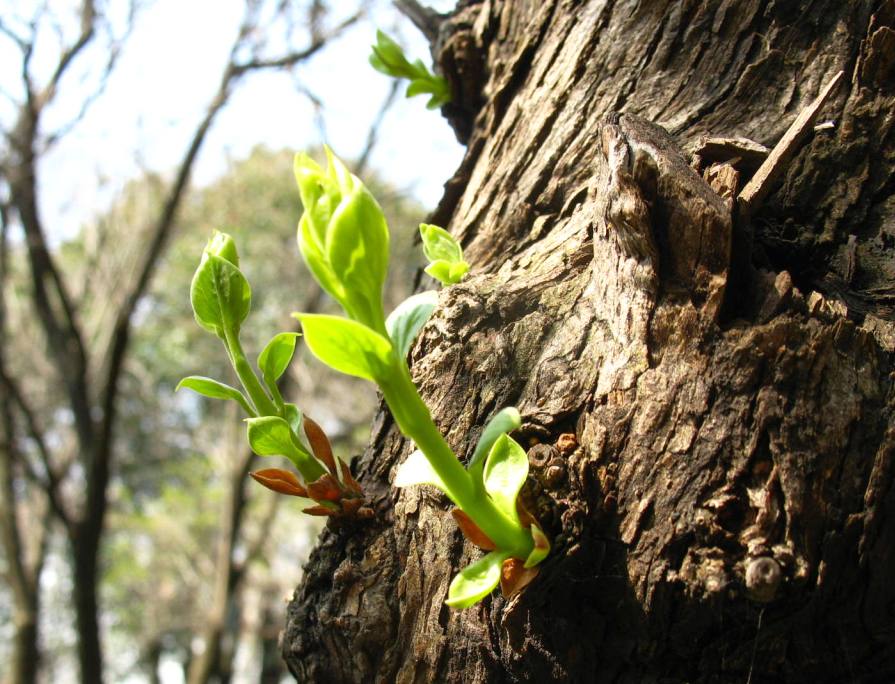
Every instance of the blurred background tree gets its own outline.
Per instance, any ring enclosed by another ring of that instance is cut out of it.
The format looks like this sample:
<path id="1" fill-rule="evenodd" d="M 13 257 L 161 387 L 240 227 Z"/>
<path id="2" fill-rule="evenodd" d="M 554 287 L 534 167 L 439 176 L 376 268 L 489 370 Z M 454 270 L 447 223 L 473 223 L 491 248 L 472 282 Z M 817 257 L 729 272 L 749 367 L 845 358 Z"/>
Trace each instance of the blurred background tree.
<path id="1" fill-rule="evenodd" d="M 297 583 L 296 573 L 316 534 L 315 523 L 245 479 L 252 462 L 237 414 L 225 406 L 172 390 L 180 378 L 194 372 L 228 379 L 229 366 L 218 342 L 194 324 L 188 300 L 189 281 L 211 230 L 224 229 L 236 237 L 254 293 L 252 321 L 244 343 L 256 353 L 272 333 L 293 327 L 288 312 L 322 305 L 316 286 L 299 265 L 293 232 L 301 209 L 291 173 L 292 151 L 256 147 L 246 158 L 230 160 L 223 175 L 197 189 L 189 182 L 210 131 L 242 82 L 255 73 L 288 70 L 296 77 L 307 61 L 358 23 L 372 2 L 330 9 L 324 3 L 247 1 L 217 87 L 191 131 L 179 161 L 168 172 L 147 171 L 121 185 L 113 202 L 80 227 L 54 225 L 60 213 L 48 210 L 47 162 L 55 148 L 76 134 L 105 91 L 144 7 L 87 1 L 67 6 L 12 7 L 0 20 L 4 68 L 0 181 L 0 516 L 2 570 L 8 589 L 0 590 L 0 673 L 7 682 L 70 681 L 77 670 L 81 681 L 159 681 L 160 672 L 172 673 L 166 681 L 228 681 L 276 681 L 282 673 L 275 645 L 287 592 Z M 325 374 L 298 358 L 288 379 L 288 393 L 329 432 L 340 456 L 347 459 L 364 440 L 375 397 L 365 384 Z M 393 270 L 387 296 L 389 306 L 406 296 L 419 261 L 412 242 L 425 208 L 369 170 L 364 177 L 382 203 L 393 228 Z M 367 166 L 384 110 L 373 103 L 359 166 Z M 303 86 L 320 112 L 326 107 Z M 392 86 L 383 106 L 395 101 Z"/>

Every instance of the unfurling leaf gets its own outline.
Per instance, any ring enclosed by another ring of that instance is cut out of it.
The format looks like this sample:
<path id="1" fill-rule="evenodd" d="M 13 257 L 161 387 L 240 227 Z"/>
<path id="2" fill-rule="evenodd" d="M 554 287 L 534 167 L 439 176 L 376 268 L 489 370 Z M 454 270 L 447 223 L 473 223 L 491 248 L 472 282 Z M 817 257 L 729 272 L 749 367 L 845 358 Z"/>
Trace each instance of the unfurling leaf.
<path id="1" fill-rule="evenodd" d="M 413 342 L 420 330 L 428 320 L 437 305 L 437 291 L 427 291 L 409 297 L 396 307 L 386 320 L 386 328 L 398 356 L 405 358 Z"/>
<path id="2" fill-rule="evenodd" d="M 428 109 L 434 109 L 450 102 L 451 98 L 450 88 L 446 80 L 442 77 L 432 74 L 420 60 L 416 60 L 412 63 L 406 58 L 401 47 L 381 31 L 377 31 L 377 43 L 372 46 L 372 53 L 369 60 L 374 69 L 392 77 L 410 79 L 410 84 L 406 92 L 407 98 L 420 94 L 430 94 L 431 98 L 427 104 Z"/>
<path id="3" fill-rule="evenodd" d="M 475 523 L 465 512 L 458 508 L 452 508 L 451 513 L 464 536 L 472 543 L 483 550 L 488 551 L 492 551 L 496 549 L 496 545 Z"/>
<path id="4" fill-rule="evenodd" d="M 364 494 L 360 485 L 353 476 L 348 465 L 343 461 L 339 459 L 339 464 L 344 485 L 348 487 L 348 489 L 359 495 Z"/>
<path id="5" fill-rule="evenodd" d="M 492 551 L 474 563 L 463 569 L 452 581 L 449 589 L 448 598 L 445 603 L 449 606 L 455 608 L 466 608 L 476 603 L 490 593 L 500 581 L 502 564 L 509 556 L 507 552 Z"/>
<path id="6" fill-rule="evenodd" d="M 264 469 L 250 473 L 251 477 L 262 485 L 271 490 L 280 493 L 293 496 L 308 498 L 309 495 L 307 490 L 293 473 L 280 469 L 272 468 L 270 469 Z"/>
<path id="7" fill-rule="evenodd" d="M 251 302 L 251 290 L 247 281 L 237 266 L 238 261 L 231 237 L 216 232 L 206 249 L 191 283 L 190 296 L 195 318 L 201 327 L 223 338 L 226 331 L 237 332 L 249 311 Z"/>
<path id="8" fill-rule="evenodd" d="M 533 522 L 530 527 L 530 529 L 534 543 L 534 547 L 524 564 L 524 568 L 532 568 L 540 564 L 549 553 L 550 549 L 550 544 L 548 539 L 539 526 Z"/>
<path id="9" fill-rule="evenodd" d="M 395 487 L 404 487 L 423 484 L 433 485 L 446 493 L 447 488 L 432 467 L 429 461 L 420 450 L 416 450 L 398 467 L 394 483 Z"/>
<path id="10" fill-rule="evenodd" d="M 430 262 L 442 260 L 452 263 L 462 261 L 463 257 L 462 249 L 457 240 L 441 227 L 431 224 L 420 224 L 420 233 L 422 238 L 424 254 Z"/>
<path id="11" fill-rule="evenodd" d="M 339 302 L 349 317 L 379 332 L 384 333 L 384 315 L 382 305 L 382 291 L 388 267 L 389 236 L 388 229 L 382 210 L 365 185 L 355 176 L 326 148 L 328 163 L 326 171 L 307 155 L 297 155 L 295 162 L 295 174 L 305 210 L 299 224 L 298 239 L 300 251 L 310 270 L 323 289 Z"/>
<path id="12" fill-rule="evenodd" d="M 335 516 L 339 513 L 339 509 L 335 507 L 332 507 L 320 504 L 320 505 L 313 506 L 302 509 L 303 513 L 314 516 Z"/>
<path id="13" fill-rule="evenodd" d="M 296 343 L 299 333 L 285 332 L 276 335 L 269 341 L 258 357 L 258 366 L 268 387 L 275 386 L 277 381 L 286 370 L 294 354 Z"/>
<path id="14" fill-rule="evenodd" d="M 495 441 L 489 453 L 485 463 L 483 477 L 486 492 L 490 495 L 497 508 L 516 524 L 520 524 L 516 508 L 516 500 L 519 492 L 526 479 L 528 471 L 528 458 L 522 447 L 506 434 L 501 434 Z"/>
<path id="15" fill-rule="evenodd" d="M 392 345 L 386 338 L 368 327 L 355 321 L 335 316 L 316 314 L 292 314 L 301 322 L 307 346 L 318 359 L 340 372 L 373 381 L 387 377 L 392 371 Z"/>
<path id="16" fill-rule="evenodd" d="M 213 379 L 201 376 L 189 376 L 180 381 L 175 390 L 178 391 L 182 388 L 189 389 L 201 395 L 212 398 L 216 398 L 237 401 L 250 417 L 256 414 L 249 404 L 245 396 L 237 389 Z"/>
<path id="17" fill-rule="evenodd" d="M 284 417 L 292 430 L 293 434 L 300 436 L 304 434 L 303 427 L 304 418 L 302 413 L 295 404 L 289 403 L 284 404 Z M 310 444 L 306 446 L 310 449 Z"/>
<path id="18" fill-rule="evenodd" d="M 329 471 L 334 477 L 338 477 L 335 462 L 331 445 L 328 438 L 320 426 L 306 415 L 303 422 L 303 431 L 308 441 L 314 456 L 320 461 L 324 463 Z"/>
<path id="19" fill-rule="evenodd" d="M 508 558 L 502 564 L 500 576 L 500 582 L 502 595 L 506 598 L 510 598 L 518 593 L 534 579 L 539 572 L 539 568 L 530 568 L 520 560 L 515 558 Z"/>
<path id="20" fill-rule="evenodd" d="M 308 484 L 307 489 L 311 498 L 320 503 L 327 501 L 338 502 L 341 498 L 341 489 L 337 479 L 329 474 L 325 474 L 317 480 Z"/>
<path id="21" fill-rule="evenodd" d="M 505 434 L 517 429 L 521 426 L 521 417 L 517 409 L 513 407 L 506 407 L 493 416 L 488 422 L 482 432 L 472 456 L 469 462 L 468 469 L 472 471 L 477 468 L 481 468 L 484 463 L 484 458 L 490 451 L 494 443 L 501 434 Z"/>

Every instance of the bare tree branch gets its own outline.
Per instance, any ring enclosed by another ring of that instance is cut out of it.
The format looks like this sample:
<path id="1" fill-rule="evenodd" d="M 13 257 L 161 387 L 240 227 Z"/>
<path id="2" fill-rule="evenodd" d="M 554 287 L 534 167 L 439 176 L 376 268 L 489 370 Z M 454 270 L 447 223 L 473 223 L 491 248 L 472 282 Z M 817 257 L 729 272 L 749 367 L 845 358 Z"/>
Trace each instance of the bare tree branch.
<path id="1" fill-rule="evenodd" d="M 80 16 L 80 34 L 74 43 L 63 52 L 52 76 L 38 98 L 37 108 L 41 109 L 52 100 L 55 95 L 58 85 L 65 73 L 81 51 L 90 43 L 94 36 L 97 16 L 94 0 L 84 0 L 81 7 Z"/>
<path id="2" fill-rule="evenodd" d="M 131 1 L 126 27 L 122 35 L 110 44 L 108 57 L 103 67 L 97 87 L 84 98 L 78 111 L 72 119 L 59 127 L 56 131 L 48 135 L 41 151 L 46 152 L 57 142 L 68 134 L 76 125 L 82 121 L 90 108 L 101 96 L 105 91 L 110 76 L 116 65 L 121 53 L 122 48 L 131 34 L 135 25 L 136 11 L 136 4 Z"/>
<path id="3" fill-rule="evenodd" d="M 365 171 L 378 139 L 379 130 L 386 115 L 389 110 L 394 104 L 398 95 L 401 81 L 397 79 L 392 79 L 389 91 L 370 127 L 367 136 L 364 148 L 355 165 L 355 175 L 362 176 Z"/>
<path id="4" fill-rule="evenodd" d="M 430 44 L 434 44 L 438 36 L 439 29 L 441 24 L 444 20 L 444 16 L 432 9 L 422 5 L 416 0 L 394 0 L 394 4 L 398 10 L 408 18 L 414 25 L 423 34 Z"/>
<path id="5" fill-rule="evenodd" d="M 348 28 L 355 23 L 363 16 L 363 12 L 359 11 L 347 18 L 327 33 L 314 37 L 308 46 L 300 50 L 291 52 L 275 58 L 265 59 L 260 58 L 254 59 L 238 64 L 232 64 L 235 75 L 241 75 L 247 71 L 276 68 L 286 68 L 307 60 L 319 51 L 330 41 L 336 38 Z"/>
<path id="6" fill-rule="evenodd" d="M 30 49 L 30 43 L 16 33 L 0 18 L 0 33 L 11 39 L 23 54 Z"/>

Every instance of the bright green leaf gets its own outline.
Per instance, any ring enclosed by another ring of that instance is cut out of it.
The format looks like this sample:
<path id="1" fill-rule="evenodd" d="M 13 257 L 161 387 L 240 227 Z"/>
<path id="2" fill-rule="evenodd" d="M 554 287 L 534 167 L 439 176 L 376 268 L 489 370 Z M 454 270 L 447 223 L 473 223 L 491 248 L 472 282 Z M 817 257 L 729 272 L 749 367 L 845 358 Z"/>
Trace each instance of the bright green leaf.
<path id="1" fill-rule="evenodd" d="M 231 400 L 238 402 L 248 415 L 253 416 L 256 414 L 249 404 L 245 396 L 237 389 L 213 379 L 201 376 L 190 376 L 181 380 L 174 391 L 178 391 L 182 388 L 189 389 L 201 395 L 212 398 Z"/>
<path id="2" fill-rule="evenodd" d="M 389 231 L 383 212 L 373 196 L 358 179 L 354 190 L 342 200 L 333 215 L 326 233 L 325 255 L 333 274 L 344 290 L 344 299 L 340 301 L 350 317 L 376 330 L 383 330 L 384 316 L 382 312 L 382 292 L 388 268 L 389 244 Z"/>
<path id="3" fill-rule="evenodd" d="M 415 79 L 410 82 L 406 91 L 406 97 L 410 98 L 416 95 L 430 93 L 431 86 L 425 79 Z"/>
<path id="4" fill-rule="evenodd" d="M 294 460 L 303 460 L 310 456 L 301 444 L 297 443 L 286 420 L 275 415 L 246 419 L 247 427 L 247 439 L 253 451 L 260 456 L 282 455 Z"/>
<path id="5" fill-rule="evenodd" d="M 437 291 L 427 291 L 409 297 L 396 307 L 386 321 L 386 328 L 398 355 L 402 358 L 406 356 L 414 340 L 433 312 L 437 304 Z"/>
<path id="6" fill-rule="evenodd" d="M 227 329 L 237 331 L 249 312 L 251 301 L 251 290 L 247 281 L 239 269 L 225 258 L 205 252 L 191 283 L 190 298 L 196 320 L 203 328 L 222 337 Z"/>
<path id="7" fill-rule="evenodd" d="M 434 75 L 419 58 L 412 63 L 406 58 L 401 47 L 394 41 L 381 31 L 377 31 L 377 42 L 372 47 L 372 53 L 369 59 L 371 66 L 378 71 L 392 77 L 409 79 L 411 83 L 407 91 L 407 98 L 420 94 L 428 94 L 432 95 L 427 107 L 432 108 L 443 105 L 450 101 L 451 97 L 449 85 L 443 77 Z"/>
<path id="8" fill-rule="evenodd" d="M 425 273 L 429 275 L 440 282 L 445 286 L 453 284 L 450 277 L 451 263 L 444 260 L 439 260 L 430 264 L 424 269 Z"/>
<path id="9" fill-rule="evenodd" d="M 472 470 L 483 465 L 485 456 L 490 452 L 493 445 L 500 436 L 518 429 L 521 425 L 521 417 L 517 409 L 513 407 L 506 407 L 493 416 L 486 425 L 481 434 L 469 463 L 468 468 Z"/>
<path id="10" fill-rule="evenodd" d="M 235 242 L 231 236 L 225 233 L 218 231 L 214 231 L 213 235 L 205 247 L 205 252 L 212 255 L 219 256 L 238 268 L 239 266 L 239 257 Z"/>
<path id="11" fill-rule="evenodd" d="M 469 264 L 464 261 L 451 263 L 448 273 L 448 279 L 450 284 L 460 282 L 469 270 Z"/>
<path id="12" fill-rule="evenodd" d="M 527 476 L 528 470 L 528 458 L 521 446 L 506 434 L 501 434 L 495 441 L 489 453 L 485 463 L 483 477 L 486 492 L 490 495 L 496 506 L 502 512 L 511 520 L 519 524 L 516 508 L 516 498 Z"/>
<path id="13" fill-rule="evenodd" d="M 461 261 L 463 257 L 462 248 L 453 236 L 441 227 L 430 224 L 420 224 L 419 228 L 423 243 L 424 254 L 429 261 L 445 260 L 451 262 Z"/>
<path id="14" fill-rule="evenodd" d="M 447 493 L 446 487 L 425 456 L 421 451 L 416 450 L 398 467 L 394 483 L 394 487 L 403 487 L 426 484 L 434 486 Z"/>
<path id="15" fill-rule="evenodd" d="M 281 377 L 287 368 L 293 356 L 296 344 L 296 340 L 299 334 L 291 331 L 278 334 L 271 339 L 262 351 L 258 358 L 258 365 L 268 386 L 275 385 L 276 381 Z"/>
<path id="16" fill-rule="evenodd" d="M 488 595 L 496 587 L 500 580 L 502 564 L 509 557 L 509 553 L 498 551 L 492 551 L 474 563 L 463 569 L 452 581 L 449 589 L 448 598 L 445 603 L 452 608 L 466 608 L 476 603 Z"/>
<path id="17" fill-rule="evenodd" d="M 322 241 L 317 241 L 314 236 L 309 213 L 305 212 L 300 220 L 298 230 L 298 245 L 302 257 L 315 279 L 326 292 L 335 299 L 340 302 L 345 299 L 345 290 L 334 274 L 323 252 Z"/>
<path id="18" fill-rule="evenodd" d="M 294 435 L 301 437 L 304 435 L 303 426 L 303 414 L 295 404 L 289 403 L 284 404 L 284 413 L 285 419 L 288 423 Z"/>
<path id="19" fill-rule="evenodd" d="M 393 371 L 393 357 L 391 344 L 386 338 L 364 325 L 352 320 L 330 315 L 297 313 L 292 315 L 301 321 L 306 343 L 311 352 L 320 360 L 340 372 L 376 382 Z"/>

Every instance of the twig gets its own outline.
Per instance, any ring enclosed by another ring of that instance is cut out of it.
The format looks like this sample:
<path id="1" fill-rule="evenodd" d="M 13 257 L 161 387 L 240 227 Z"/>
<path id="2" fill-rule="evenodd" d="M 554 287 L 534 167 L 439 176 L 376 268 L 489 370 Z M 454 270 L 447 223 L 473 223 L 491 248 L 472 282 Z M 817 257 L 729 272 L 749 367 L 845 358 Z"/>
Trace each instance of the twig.
<path id="1" fill-rule="evenodd" d="M 414 25 L 425 37 L 432 46 L 437 39 L 440 27 L 444 19 L 443 15 L 428 7 L 422 5 L 416 0 L 394 0 L 395 7 L 410 20 Z"/>
<path id="2" fill-rule="evenodd" d="M 397 79 L 393 79 L 387 96 L 370 126 L 364 148 L 355 165 L 354 171 L 356 175 L 362 176 L 369 162 L 370 157 L 375 146 L 378 141 L 378 133 L 385 116 L 394 103 L 397 97 L 401 81 Z"/>
<path id="3" fill-rule="evenodd" d="M 824 88 L 818 97 L 800 113 L 739 195 L 738 199 L 741 215 L 750 216 L 764 201 L 775 183 L 789 163 L 806 136 L 812 129 L 819 112 L 842 77 L 845 72 L 839 71 Z"/>

